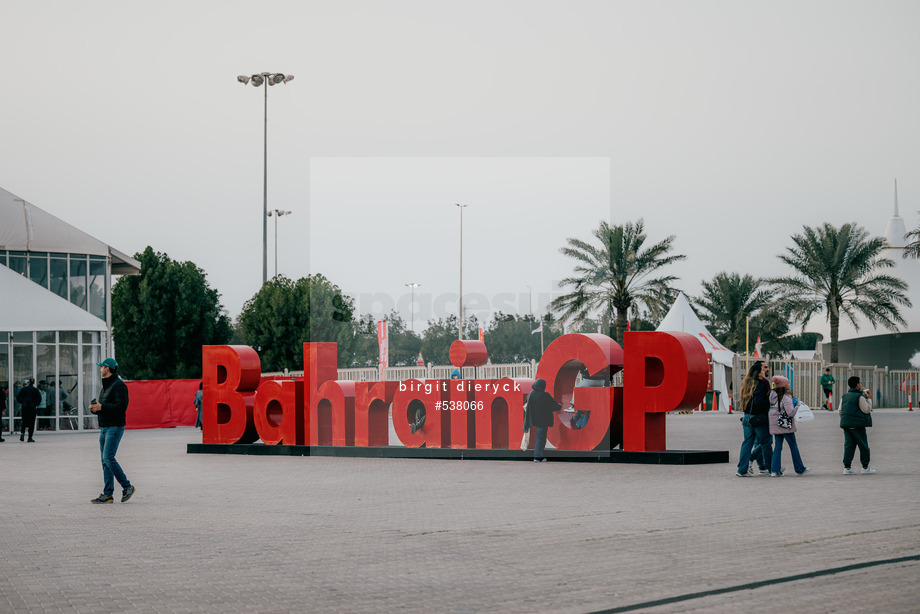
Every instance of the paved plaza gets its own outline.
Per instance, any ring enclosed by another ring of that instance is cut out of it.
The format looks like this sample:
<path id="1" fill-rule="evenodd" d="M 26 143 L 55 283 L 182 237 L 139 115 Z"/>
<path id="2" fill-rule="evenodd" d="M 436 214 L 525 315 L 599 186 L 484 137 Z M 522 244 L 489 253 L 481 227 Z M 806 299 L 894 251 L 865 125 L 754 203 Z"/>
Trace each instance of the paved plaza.
<path id="1" fill-rule="evenodd" d="M 842 476 L 842 437 L 835 414 L 816 411 L 816 421 L 799 426 L 798 440 L 809 474 L 793 476 L 787 451 L 787 477 L 733 477 L 742 435 L 737 415 L 673 415 L 668 417 L 669 449 L 729 449 L 730 464 L 677 466 L 552 462 L 334 458 L 186 454 L 186 444 L 201 441 L 198 430 L 186 428 L 126 432 L 118 457 L 138 491 L 129 503 L 90 504 L 103 486 L 96 433 L 37 433 L 34 445 L 8 435 L 0 448 L 4 477 L 0 504 L 0 612 L 596 612 L 600 611 L 721 612 L 784 610 L 803 612 L 917 612 L 920 607 L 920 412 L 878 410 L 869 434 L 876 475 Z"/>

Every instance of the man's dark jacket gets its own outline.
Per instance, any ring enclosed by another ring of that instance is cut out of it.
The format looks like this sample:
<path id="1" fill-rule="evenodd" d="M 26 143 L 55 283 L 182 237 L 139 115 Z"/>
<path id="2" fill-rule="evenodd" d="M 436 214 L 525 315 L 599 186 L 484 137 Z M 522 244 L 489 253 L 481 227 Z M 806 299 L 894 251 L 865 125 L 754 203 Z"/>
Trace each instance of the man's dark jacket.
<path id="1" fill-rule="evenodd" d="M 546 386 L 545 380 L 541 379 L 537 379 L 533 385 L 532 391 L 527 400 L 527 414 L 525 417 L 525 430 L 531 427 L 552 427 L 554 424 L 554 413 L 561 409 L 561 405 L 545 390 Z"/>
<path id="2" fill-rule="evenodd" d="M 102 408 L 97 414 L 100 427 L 126 426 L 126 412 L 129 401 L 128 388 L 122 379 L 116 375 L 112 375 L 102 380 L 103 389 L 97 400 L 101 404 Z"/>
<path id="3" fill-rule="evenodd" d="M 30 410 L 35 409 L 41 402 L 41 394 L 37 388 L 30 384 L 20 389 L 19 393 L 16 395 L 16 399 L 21 405 L 23 409 Z"/>

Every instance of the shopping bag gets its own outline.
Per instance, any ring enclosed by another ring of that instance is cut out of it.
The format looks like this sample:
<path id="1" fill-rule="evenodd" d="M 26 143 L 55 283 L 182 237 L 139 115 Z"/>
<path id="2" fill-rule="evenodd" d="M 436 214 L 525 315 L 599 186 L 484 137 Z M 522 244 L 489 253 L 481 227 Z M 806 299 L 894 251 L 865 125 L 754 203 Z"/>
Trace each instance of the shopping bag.
<path id="1" fill-rule="evenodd" d="M 797 411 L 795 417 L 797 422 L 807 422 L 814 421 L 814 415 L 812 411 L 808 406 L 801 402 L 798 406 Z"/>
<path id="2" fill-rule="evenodd" d="M 530 436 L 530 429 L 528 429 L 523 435 L 520 448 L 525 451 L 529 448 Z"/>

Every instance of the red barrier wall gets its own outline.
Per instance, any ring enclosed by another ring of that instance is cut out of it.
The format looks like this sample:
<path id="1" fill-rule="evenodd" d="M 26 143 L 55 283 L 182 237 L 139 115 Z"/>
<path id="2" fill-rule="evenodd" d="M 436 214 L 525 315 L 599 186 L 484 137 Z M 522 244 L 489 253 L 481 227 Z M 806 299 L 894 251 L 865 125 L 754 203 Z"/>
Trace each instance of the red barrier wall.
<path id="1" fill-rule="evenodd" d="M 126 429 L 137 429 L 160 428 L 195 425 L 197 411 L 194 405 L 194 397 L 202 380 L 198 379 L 176 379 L 174 380 L 149 380 L 125 381 L 129 391 L 129 405 L 126 417 Z M 260 383 L 267 380 L 290 380 L 295 378 L 272 377 L 260 379 Z"/>
<path id="2" fill-rule="evenodd" d="M 135 429 L 158 428 L 195 425 L 197 411 L 193 401 L 201 380 L 194 380 L 170 380 L 130 381 L 126 382 L 129 393 L 129 404 L 126 416 L 126 429 Z"/>

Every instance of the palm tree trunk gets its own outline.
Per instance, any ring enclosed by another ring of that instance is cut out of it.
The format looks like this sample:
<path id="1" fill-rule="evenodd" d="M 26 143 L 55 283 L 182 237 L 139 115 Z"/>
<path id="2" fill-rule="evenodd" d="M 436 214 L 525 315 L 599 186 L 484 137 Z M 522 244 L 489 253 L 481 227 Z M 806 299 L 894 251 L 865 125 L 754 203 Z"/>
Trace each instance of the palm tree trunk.
<path id="1" fill-rule="evenodd" d="M 839 358 L 838 351 L 839 323 L 839 316 L 832 311 L 829 315 L 831 343 L 831 363 L 837 363 Z"/>
<path id="2" fill-rule="evenodd" d="M 617 308 L 616 326 L 617 330 L 616 336 L 618 344 L 622 347 L 624 346 L 624 335 L 627 325 L 627 309 L 623 309 Z"/>

